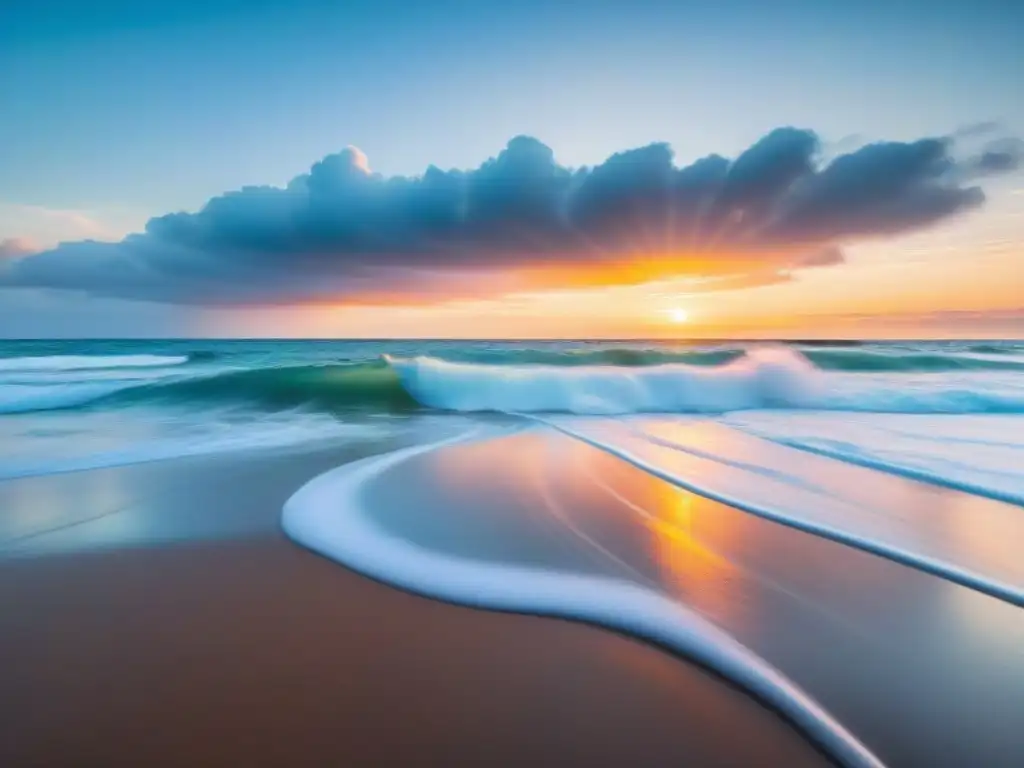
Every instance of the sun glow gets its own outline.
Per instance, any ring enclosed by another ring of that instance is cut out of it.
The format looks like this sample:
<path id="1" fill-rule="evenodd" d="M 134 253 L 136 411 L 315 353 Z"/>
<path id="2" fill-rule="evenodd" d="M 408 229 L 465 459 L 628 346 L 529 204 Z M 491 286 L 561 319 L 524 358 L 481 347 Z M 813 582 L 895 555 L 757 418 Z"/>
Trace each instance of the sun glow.
<path id="1" fill-rule="evenodd" d="M 685 309 L 679 308 L 675 308 L 668 310 L 669 319 L 674 323 L 683 323 L 687 322 L 689 318 L 689 314 Z"/>

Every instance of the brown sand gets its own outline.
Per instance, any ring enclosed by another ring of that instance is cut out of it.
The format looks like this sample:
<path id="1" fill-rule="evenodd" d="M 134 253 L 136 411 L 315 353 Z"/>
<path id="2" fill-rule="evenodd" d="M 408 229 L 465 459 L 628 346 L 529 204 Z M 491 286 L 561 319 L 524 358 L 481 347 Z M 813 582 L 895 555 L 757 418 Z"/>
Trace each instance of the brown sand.
<path id="1" fill-rule="evenodd" d="M 108 532 L 175 529 L 174 543 L 0 560 L 0 766 L 419 765 L 822 765 L 826 761 L 775 715 L 696 667 L 629 639 L 567 622 L 480 612 L 425 600 L 379 585 L 298 548 L 272 529 L 282 502 L 301 480 L 330 463 L 322 455 L 235 460 L 229 488 L 217 481 L 231 462 L 173 462 L 104 471 L 103 485 L 129 497 L 120 512 L 72 528 L 92 548 Z M 95 472 L 0 484 L 0 512 L 44 513 L 49 521 L 92 517 L 92 498 L 80 492 Z M 230 518 L 232 525 L 207 537 L 208 524 L 190 541 L 189 524 L 212 517 Z M 239 533 L 238 519 L 252 521 L 247 534 Z M 65 529 L 60 549 L 74 549 Z"/>

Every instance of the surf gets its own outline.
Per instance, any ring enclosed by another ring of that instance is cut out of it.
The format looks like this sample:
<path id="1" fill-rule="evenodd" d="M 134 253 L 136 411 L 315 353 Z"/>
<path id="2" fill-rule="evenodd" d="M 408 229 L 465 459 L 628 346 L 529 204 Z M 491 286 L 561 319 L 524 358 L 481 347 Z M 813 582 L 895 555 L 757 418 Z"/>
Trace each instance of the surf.
<path id="1" fill-rule="evenodd" d="M 893 351 L 862 351 L 855 348 L 808 351 L 780 345 L 757 345 L 746 348 L 664 353 L 647 349 L 553 350 L 494 348 L 452 349 L 447 357 L 402 357 L 386 354 L 370 359 L 270 365 L 255 360 L 243 365 L 226 364 L 210 354 L 24 357 L 0 359 L 0 414 L 66 409 L 146 405 L 186 407 L 207 404 L 231 404 L 271 412 L 300 408 L 339 415 L 355 411 L 398 415 L 417 411 L 554 413 L 618 415 L 633 413 L 721 414 L 738 411 L 771 409 L 923 414 L 1024 413 L 1024 390 L 1016 372 L 966 367 L 952 372 L 914 371 L 922 355 L 911 355 L 909 364 Z M 831 367 L 819 364 L 822 355 L 830 355 Z M 882 372 L 882 361 L 892 369 Z"/>
<path id="2" fill-rule="evenodd" d="M 14 357 L 0 358 L 0 373 L 56 372 L 107 369 L 151 368 L 181 365 L 189 362 L 191 355 L 163 355 L 135 354 L 133 355 L 61 355 Z"/>
<path id="3" fill-rule="evenodd" d="M 985 389 L 980 379 L 935 376 L 914 382 L 916 386 L 897 389 L 892 379 L 824 371 L 798 351 L 783 347 L 754 347 L 730 362 L 710 367 L 675 363 L 629 368 L 608 366 L 492 365 L 455 362 L 427 357 L 403 359 L 383 356 L 406 390 L 419 404 L 432 409 L 466 412 L 566 413 L 585 415 L 617 415 L 633 413 L 678 413 L 715 414 L 741 410 L 782 409 L 922 413 L 1024 413 L 1024 388 Z"/>

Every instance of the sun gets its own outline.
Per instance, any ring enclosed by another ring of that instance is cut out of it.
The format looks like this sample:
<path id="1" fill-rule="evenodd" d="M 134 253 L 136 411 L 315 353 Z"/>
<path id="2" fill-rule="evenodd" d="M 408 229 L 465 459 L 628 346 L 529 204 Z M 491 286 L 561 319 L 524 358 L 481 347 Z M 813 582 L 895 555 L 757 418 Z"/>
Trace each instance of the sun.
<path id="1" fill-rule="evenodd" d="M 685 309 L 679 308 L 675 308 L 668 310 L 669 319 L 674 323 L 685 323 L 689 318 L 689 314 Z"/>

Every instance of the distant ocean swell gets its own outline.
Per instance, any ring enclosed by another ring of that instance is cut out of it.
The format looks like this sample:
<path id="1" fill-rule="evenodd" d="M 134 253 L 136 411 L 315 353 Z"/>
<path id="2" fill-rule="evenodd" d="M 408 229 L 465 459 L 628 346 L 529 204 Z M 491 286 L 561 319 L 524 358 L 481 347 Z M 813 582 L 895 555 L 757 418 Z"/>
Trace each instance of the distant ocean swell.
<path id="1" fill-rule="evenodd" d="M 979 344 L 962 352 L 878 351 L 859 348 L 799 349 L 778 346 L 682 351 L 626 348 L 566 351 L 525 349 L 465 352 L 456 359 L 384 357 L 335 363 L 224 367 L 214 352 L 195 351 L 185 355 L 67 356 L 0 358 L 0 414 L 134 404 L 172 405 L 235 404 L 276 411 L 301 408 L 325 412 L 363 411 L 400 414 L 426 409 L 467 412 L 549 412 L 614 414 L 639 412 L 714 413 L 765 408 L 907 413 L 1024 413 L 1024 390 L 1017 382 L 1024 356 Z"/>
<path id="2" fill-rule="evenodd" d="M 119 355 L 115 356 L 93 355 L 64 355 L 0 358 L 0 374 L 12 373 L 19 374 L 50 372 L 65 372 L 89 370 L 149 368 L 158 368 L 183 364 L 195 359 L 207 359 L 210 353 L 197 352 L 187 355 Z"/>

